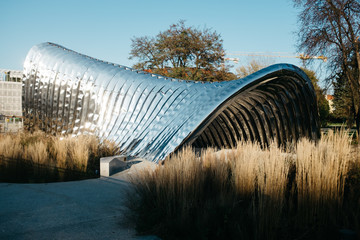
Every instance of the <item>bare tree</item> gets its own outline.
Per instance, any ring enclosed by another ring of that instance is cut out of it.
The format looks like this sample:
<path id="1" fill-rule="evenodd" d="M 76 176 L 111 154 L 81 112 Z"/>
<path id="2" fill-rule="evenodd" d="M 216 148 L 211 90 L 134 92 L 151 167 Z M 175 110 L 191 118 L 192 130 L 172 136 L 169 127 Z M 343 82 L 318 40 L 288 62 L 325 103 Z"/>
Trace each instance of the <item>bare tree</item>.
<path id="1" fill-rule="evenodd" d="M 329 77 L 335 79 L 336 75 L 341 74 L 346 77 L 346 80 L 349 84 L 351 89 L 352 103 L 354 111 L 354 117 L 358 132 L 360 125 L 360 68 L 359 38 L 360 30 L 360 4 L 358 0 L 294 0 L 295 6 L 301 9 L 299 16 L 300 29 L 298 34 L 299 38 L 299 49 L 304 51 L 307 55 L 325 55 L 329 61 L 329 67 L 332 73 Z"/>
<path id="2" fill-rule="evenodd" d="M 268 59 L 260 58 L 254 58 L 252 57 L 248 62 L 246 65 L 238 66 L 240 67 L 236 68 L 237 75 L 240 79 L 241 78 L 245 77 L 253 73 L 271 65 L 275 62 Z"/>

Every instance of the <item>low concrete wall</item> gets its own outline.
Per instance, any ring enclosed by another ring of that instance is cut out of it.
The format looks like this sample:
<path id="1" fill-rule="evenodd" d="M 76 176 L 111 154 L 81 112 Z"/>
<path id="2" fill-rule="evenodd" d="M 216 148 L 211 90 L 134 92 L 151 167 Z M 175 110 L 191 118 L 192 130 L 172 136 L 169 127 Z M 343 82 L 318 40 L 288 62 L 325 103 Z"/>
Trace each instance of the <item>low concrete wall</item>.
<path id="1" fill-rule="evenodd" d="M 126 156 L 122 155 L 116 155 L 118 156 L 114 156 L 102 158 L 100 160 L 100 176 L 105 176 L 107 177 L 112 175 L 125 169 L 126 169 L 127 165 L 126 160 Z"/>

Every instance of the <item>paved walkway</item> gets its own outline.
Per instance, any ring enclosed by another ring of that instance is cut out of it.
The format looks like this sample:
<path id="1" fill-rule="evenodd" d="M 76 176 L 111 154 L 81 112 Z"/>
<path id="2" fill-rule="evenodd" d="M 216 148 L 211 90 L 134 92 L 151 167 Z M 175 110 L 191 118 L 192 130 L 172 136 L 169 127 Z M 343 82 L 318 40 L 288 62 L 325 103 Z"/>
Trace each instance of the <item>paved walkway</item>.
<path id="1" fill-rule="evenodd" d="M 126 189 L 130 186 L 126 179 L 130 173 L 132 168 L 125 171 L 112 177 L 70 182 L 39 184 L 22 184 L 0 183 L 0 239 L 156 239 L 156 237 L 136 237 L 134 228 L 128 224 L 123 214 L 125 197 L 124 196 Z"/>

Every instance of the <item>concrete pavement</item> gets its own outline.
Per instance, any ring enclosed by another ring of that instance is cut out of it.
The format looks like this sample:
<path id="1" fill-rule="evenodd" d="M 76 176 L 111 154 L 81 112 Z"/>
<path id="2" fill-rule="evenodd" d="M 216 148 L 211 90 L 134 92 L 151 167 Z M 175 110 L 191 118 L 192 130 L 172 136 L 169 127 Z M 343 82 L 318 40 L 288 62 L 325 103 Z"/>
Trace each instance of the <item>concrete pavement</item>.
<path id="1" fill-rule="evenodd" d="M 141 237 L 135 235 L 134 227 L 129 224 L 123 214 L 126 189 L 132 186 L 126 181 L 128 176 L 132 174 L 135 168 L 134 166 L 129 169 L 112 177 L 69 182 L 38 184 L 22 184 L 0 183 L 0 239 L 157 239 L 155 236 Z M 149 163 L 137 165 L 137 169 L 147 167 Z"/>

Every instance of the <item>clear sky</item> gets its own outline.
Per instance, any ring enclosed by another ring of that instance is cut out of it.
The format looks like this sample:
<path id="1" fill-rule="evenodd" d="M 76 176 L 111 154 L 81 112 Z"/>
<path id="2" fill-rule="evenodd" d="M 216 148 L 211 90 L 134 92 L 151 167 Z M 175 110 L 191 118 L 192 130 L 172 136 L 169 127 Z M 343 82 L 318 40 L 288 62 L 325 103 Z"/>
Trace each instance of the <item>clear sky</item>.
<path id="1" fill-rule="evenodd" d="M 0 0 L 0 68 L 21 70 L 27 53 L 32 46 L 44 42 L 53 42 L 76 51 L 93 57 L 131 67 L 135 62 L 128 59 L 131 45 L 131 38 L 143 36 L 154 36 L 161 31 L 166 30 L 169 26 L 181 19 L 186 20 L 186 25 L 211 28 L 221 34 L 226 52 L 262 52 L 267 53 L 284 52 L 288 55 L 296 55 L 297 11 L 290 0 L 251 0 L 217 1 L 210 0 L 202 1 L 138 0 L 129 1 L 112 0 Z M 271 61 L 291 63 L 300 66 L 302 61 L 294 58 L 278 58 Z M 240 64 L 245 64 L 250 59 L 242 57 Z"/>

